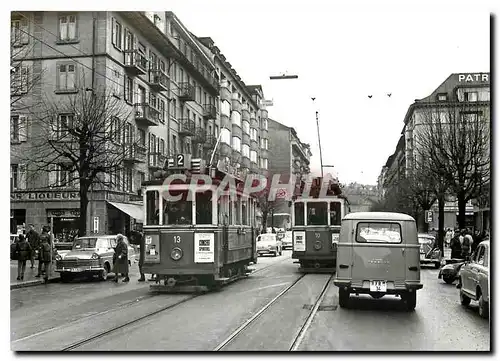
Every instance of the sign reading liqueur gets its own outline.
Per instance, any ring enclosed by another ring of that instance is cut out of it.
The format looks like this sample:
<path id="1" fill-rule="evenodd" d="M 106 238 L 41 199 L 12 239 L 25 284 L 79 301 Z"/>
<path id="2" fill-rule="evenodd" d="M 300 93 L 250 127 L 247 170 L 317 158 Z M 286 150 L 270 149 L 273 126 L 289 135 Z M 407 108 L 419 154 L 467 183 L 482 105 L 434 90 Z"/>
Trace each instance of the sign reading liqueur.
<path id="1" fill-rule="evenodd" d="M 79 192 L 63 191 L 41 191 L 37 192 L 11 192 L 11 200 L 20 201 L 43 201 L 50 200 L 48 201 L 57 200 L 69 200 L 73 201 L 75 200 L 79 200 Z"/>
<path id="2" fill-rule="evenodd" d="M 194 238 L 194 263 L 214 263 L 214 233 L 195 233 Z"/>

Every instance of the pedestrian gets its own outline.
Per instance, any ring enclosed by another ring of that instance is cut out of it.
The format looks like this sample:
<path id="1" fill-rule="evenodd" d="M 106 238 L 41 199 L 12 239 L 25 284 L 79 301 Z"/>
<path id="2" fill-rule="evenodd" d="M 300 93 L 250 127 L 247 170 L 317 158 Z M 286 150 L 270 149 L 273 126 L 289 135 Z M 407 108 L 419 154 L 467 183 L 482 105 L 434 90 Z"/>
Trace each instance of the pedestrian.
<path id="1" fill-rule="evenodd" d="M 457 259 L 461 258 L 461 247 L 460 236 L 459 232 L 455 232 L 454 236 L 451 241 L 450 245 L 451 251 L 451 258 L 453 259 Z"/>
<path id="2" fill-rule="evenodd" d="M 139 265 L 140 277 L 138 281 L 140 282 L 144 282 L 145 280 L 145 275 L 143 272 L 143 268 L 145 256 L 145 246 L 144 237 L 142 233 L 138 231 L 137 231 L 135 235 L 136 239 L 140 240 L 139 251 Z"/>
<path id="3" fill-rule="evenodd" d="M 115 251 L 113 257 L 113 271 L 115 274 L 114 282 L 118 282 L 119 276 L 121 273 L 124 277 L 123 282 L 129 282 L 129 278 L 128 274 L 129 272 L 128 259 L 128 247 L 124 240 L 123 235 L 119 234 L 117 236 L 117 246 L 115 247 Z"/>
<path id="4" fill-rule="evenodd" d="M 39 236 L 38 232 L 35 231 L 35 228 L 33 224 L 29 224 L 29 229 L 26 235 L 27 240 L 31 247 L 32 251 L 30 255 L 31 269 L 35 268 L 34 267 L 34 262 L 37 255 L 36 252 L 39 248 Z M 40 264 L 39 262 L 39 266 L 40 268 Z"/>
<path id="5" fill-rule="evenodd" d="M 472 236 L 464 229 L 462 232 L 463 241 L 462 242 L 462 258 L 466 259 L 470 256 L 471 252 L 471 248 L 473 241 Z"/>
<path id="6" fill-rule="evenodd" d="M 31 258 L 32 250 L 30 243 L 26 240 L 25 236 L 21 234 L 18 239 L 16 244 L 16 248 L 18 264 L 18 275 L 17 280 L 23 280 L 26 267 L 26 261 Z"/>
<path id="7" fill-rule="evenodd" d="M 39 258 L 39 274 L 35 277 L 41 277 L 42 273 L 44 275 L 44 279 L 45 283 L 48 283 L 48 279 L 50 274 L 50 268 L 52 260 L 53 254 L 53 243 L 51 235 L 49 234 L 50 228 L 47 226 L 43 226 L 42 230 L 42 234 L 40 235 Z"/>
<path id="8" fill-rule="evenodd" d="M 445 243 L 446 247 L 450 247 L 451 241 L 451 240 L 453 237 L 453 233 L 451 229 L 449 228 L 448 227 L 446 232 L 445 239 Z"/>

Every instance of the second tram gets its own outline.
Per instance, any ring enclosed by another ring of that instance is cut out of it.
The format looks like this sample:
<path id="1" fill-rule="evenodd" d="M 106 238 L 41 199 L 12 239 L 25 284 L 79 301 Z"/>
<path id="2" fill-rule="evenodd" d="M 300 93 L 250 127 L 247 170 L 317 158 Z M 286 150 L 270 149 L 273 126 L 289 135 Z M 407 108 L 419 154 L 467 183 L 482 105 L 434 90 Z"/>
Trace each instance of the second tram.
<path id="1" fill-rule="evenodd" d="M 151 286 L 152 290 L 161 291 L 173 290 L 182 286 L 194 286 L 193 290 L 207 290 L 216 288 L 229 281 L 245 276 L 248 272 L 248 264 L 257 262 L 256 237 L 259 229 L 255 223 L 256 200 L 251 196 L 243 192 L 243 179 L 225 173 L 215 168 L 204 169 L 201 159 L 188 159 L 189 155 L 181 154 L 170 160 L 168 170 L 156 179 L 143 183 L 145 214 L 144 235 L 141 246 L 144 259 L 143 272 L 155 275 L 156 284 Z M 188 198 L 191 179 L 195 173 L 208 175 L 212 182 L 210 186 L 196 191 L 194 196 Z M 224 177 L 233 177 L 237 186 L 236 197 L 220 194 L 219 186 Z M 168 176 L 179 173 L 187 176 L 184 181 L 172 182 L 167 188 L 163 183 Z M 176 196 L 178 200 L 172 200 L 165 196 L 168 187 L 169 196 Z"/>
<path id="2" fill-rule="evenodd" d="M 300 264 L 299 270 L 303 272 L 334 272 L 336 267 L 337 243 L 340 234 L 341 220 L 350 210 L 349 203 L 346 197 L 342 195 L 337 183 L 328 183 L 326 197 L 320 197 L 323 179 L 319 177 L 312 180 L 309 196 L 304 197 L 300 194 L 294 198 L 292 210 L 292 229 L 293 247 L 292 258 L 297 259 Z M 305 188 L 303 182 L 300 190 Z"/>

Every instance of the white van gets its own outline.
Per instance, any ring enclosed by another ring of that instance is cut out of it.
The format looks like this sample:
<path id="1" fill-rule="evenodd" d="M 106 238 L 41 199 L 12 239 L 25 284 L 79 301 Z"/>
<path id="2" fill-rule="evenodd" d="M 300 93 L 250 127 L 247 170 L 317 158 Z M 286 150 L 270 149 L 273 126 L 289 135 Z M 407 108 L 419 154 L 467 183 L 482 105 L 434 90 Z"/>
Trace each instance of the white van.
<path id="1" fill-rule="evenodd" d="M 351 293 L 360 294 L 369 294 L 375 298 L 380 298 L 387 294 L 400 295 L 408 310 L 413 310 L 416 305 L 416 291 L 424 286 L 420 281 L 420 270 L 419 245 L 415 221 L 411 216 L 399 213 L 379 212 L 359 212 L 346 215 L 342 220 L 340 235 L 337 246 L 337 259 L 335 285 L 339 287 L 339 303 L 341 307 L 346 307 Z"/>

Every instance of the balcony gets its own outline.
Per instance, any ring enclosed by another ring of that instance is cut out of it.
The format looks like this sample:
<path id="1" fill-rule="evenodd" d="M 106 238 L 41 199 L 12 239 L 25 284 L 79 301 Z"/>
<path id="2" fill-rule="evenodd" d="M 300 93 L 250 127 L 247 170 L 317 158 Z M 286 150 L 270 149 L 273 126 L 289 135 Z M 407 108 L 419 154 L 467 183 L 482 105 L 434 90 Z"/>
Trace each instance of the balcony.
<path id="1" fill-rule="evenodd" d="M 192 84 L 186 83 L 180 83 L 179 86 L 178 90 L 178 94 L 179 100 L 184 102 L 191 101 L 195 101 L 195 88 Z"/>
<path id="2" fill-rule="evenodd" d="M 166 156 L 158 153 L 149 153 L 149 160 L 148 164 L 149 168 L 153 170 L 164 169 L 166 160 Z"/>
<path id="3" fill-rule="evenodd" d="M 158 126 L 161 116 L 160 112 L 147 103 L 139 103 L 134 105 L 135 111 L 135 119 L 138 124 L 145 126 Z"/>
<path id="4" fill-rule="evenodd" d="M 168 92 L 168 86 L 169 78 L 165 72 L 163 70 L 159 69 L 154 69 L 149 71 L 149 84 L 152 90 L 156 92 L 161 92 L 163 91 Z"/>
<path id="5" fill-rule="evenodd" d="M 211 104 L 205 104 L 204 106 L 203 113 L 203 117 L 205 120 L 210 119 L 216 119 L 216 109 L 215 105 Z"/>
<path id="6" fill-rule="evenodd" d="M 203 129 L 198 127 L 198 128 L 195 129 L 195 133 L 193 138 L 192 139 L 193 142 L 200 143 L 204 143 L 206 139 L 206 131 Z"/>
<path id="7" fill-rule="evenodd" d="M 217 137 L 214 135 L 208 135 L 206 138 L 206 140 L 203 146 L 207 149 L 214 149 L 217 142 Z"/>
<path id="8" fill-rule="evenodd" d="M 145 147 L 138 144 L 129 144 L 124 146 L 124 154 L 123 161 L 129 163 L 144 163 L 146 160 L 146 152 L 147 154 L 146 147 Z"/>
<path id="9" fill-rule="evenodd" d="M 136 76 L 139 75 L 145 75 L 147 72 L 147 64 L 148 62 L 145 56 L 137 50 L 124 50 L 124 63 L 125 69 L 128 73 Z"/>
<path id="10" fill-rule="evenodd" d="M 193 136 L 195 133 L 195 122 L 186 118 L 184 118 L 179 120 L 179 129 L 178 134 L 181 136 Z"/>

